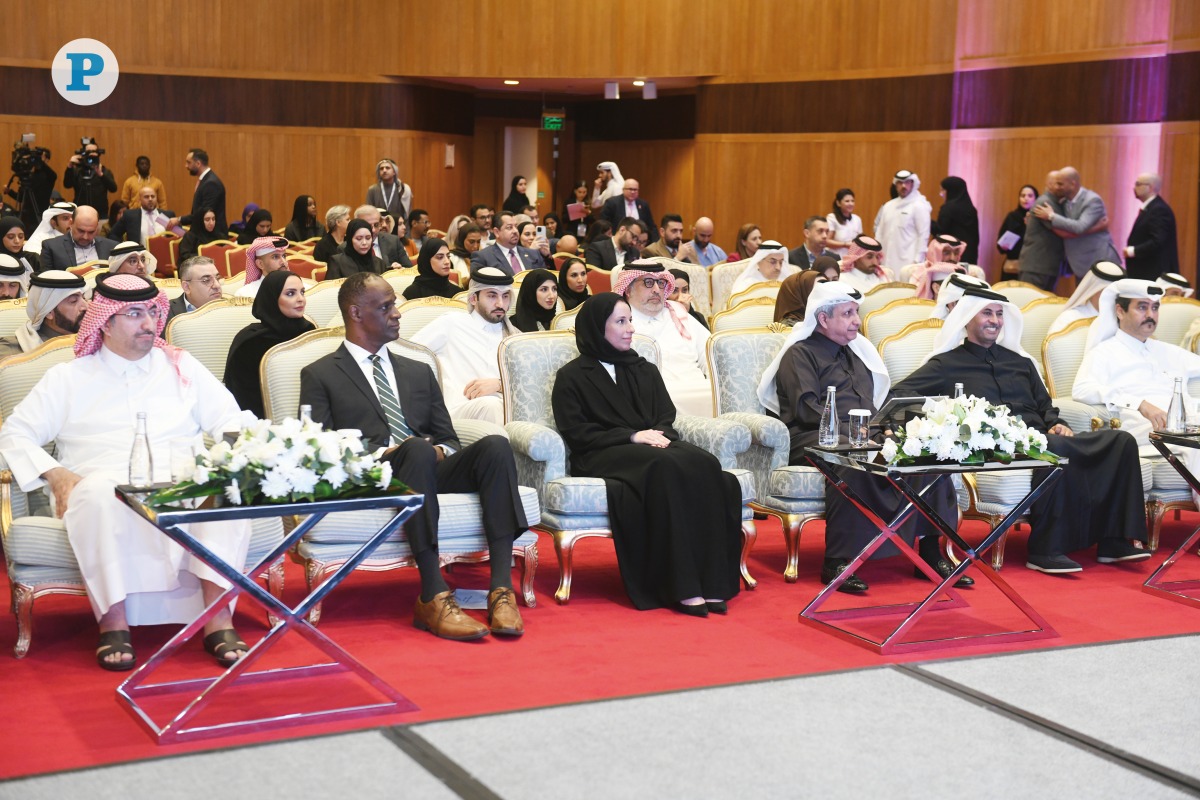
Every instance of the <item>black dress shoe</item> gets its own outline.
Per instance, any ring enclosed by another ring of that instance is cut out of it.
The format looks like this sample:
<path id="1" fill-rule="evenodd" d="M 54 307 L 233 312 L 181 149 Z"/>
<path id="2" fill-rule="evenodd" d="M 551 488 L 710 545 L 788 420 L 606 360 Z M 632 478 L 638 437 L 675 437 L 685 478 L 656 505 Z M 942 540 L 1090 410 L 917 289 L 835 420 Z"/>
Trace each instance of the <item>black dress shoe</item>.
<path id="1" fill-rule="evenodd" d="M 945 558 L 940 558 L 935 561 L 927 561 L 930 567 L 944 579 L 951 575 L 955 568 Z M 975 583 L 974 579 L 964 574 L 958 578 L 954 585 L 957 588 L 963 588 L 973 586 Z M 917 567 L 914 567 L 914 576 L 922 579 L 929 580 L 928 576 Z"/>
<path id="2" fill-rule="evenodd" d="M 706 601 L 705 605 L 708 611 L 712 613 L 723 615 L 728 614 L 728 607 L 726 601 Z"/>
<path id="3" fill-rule="evenodd" d="M 705 603 L 701 603 L 693 605 L 688 605 L 678 602 L 675 606 L 675 610 L 686 615 L 703 618 L 708 617 L 708 608 Z"/>
<path id="4" fill-rule="evenodd" d="M 852 575 L 839 585 L 837 591 L 852 594 L 864 594 L 869 588 L 865 581 L 861 580 L 856 575 Z M 823 566 L 821 572 L 821 582 L 826 585 L 831 583 L 849 567 L 848 562 L 844 562 L 835 567 L 829 567 Z"/>

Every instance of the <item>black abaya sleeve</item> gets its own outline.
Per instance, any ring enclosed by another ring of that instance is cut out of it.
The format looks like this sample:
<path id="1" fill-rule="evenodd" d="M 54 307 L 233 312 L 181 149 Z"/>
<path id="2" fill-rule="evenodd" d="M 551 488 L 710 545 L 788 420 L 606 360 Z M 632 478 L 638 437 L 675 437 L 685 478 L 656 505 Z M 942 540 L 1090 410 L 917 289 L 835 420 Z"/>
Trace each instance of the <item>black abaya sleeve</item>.
<path id="1" fill-rule="evenodd" d="M 558 431 L 570 449 L 576 452 L 586 452 L 631 442 L 631 437 L 638 432 L 612 413 L 611 406 L 599 400 L 596 388 L 587 375 L 581 359 L 576 359 L 566 365 L 558 371 L 552 393 L 552 406 Z"/>
<path id="2" fill-rule="evenodd" d="M 939 356 L 934 356 L 898 384 L 892 387 L 891 396 L 899 397 L 932 396 L 954 393 L 946 391 L 946 386 L 951 377 L 951 370 L 942 364 Z"/>

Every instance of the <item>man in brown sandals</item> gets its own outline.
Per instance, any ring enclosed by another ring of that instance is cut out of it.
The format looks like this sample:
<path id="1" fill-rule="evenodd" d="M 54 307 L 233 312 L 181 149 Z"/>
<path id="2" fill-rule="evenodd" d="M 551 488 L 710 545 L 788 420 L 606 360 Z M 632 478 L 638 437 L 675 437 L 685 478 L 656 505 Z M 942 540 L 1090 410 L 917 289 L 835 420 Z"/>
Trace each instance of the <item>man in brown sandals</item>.
<path id="1" fill-rule="evenodd" d="M 0 449 L 19 486 L 27 492 L 48 485 L 57 515 L 62 518 L 100 628 L 97 662 L 108 671 L 133 669 L 137 661 L 130 640 L 129 626 L 191 622 L 229 586 L 226 581 L 124 505 L 114 494 L 114 486 L 129 482 L 129 457 L 139 411 L 147 413 L 150 452 L 158 458 L 153 478 L 162 481 L 170 476 L 168 453 L 174 441 L 198 443 L 204 431 L 219 439 L 224 431 L 239 429 L 241 413 L 230 392 L 192 356 L 160 339 L 168 314 L 167 297 L 143 276 L 111 273 L 100 280 L 79 329 L 74 361 L 52 367 L 0 427 Z M 251 533 L 248 521 L 194 524 L 189 532 L 227 562 L 242 569 Z M 222 665 L 237 661 L 249 649 L 233 629 L 228 607 L 205 626 L 204 648 Z M 42 448 L 53 442 L 54 457 Z"/>

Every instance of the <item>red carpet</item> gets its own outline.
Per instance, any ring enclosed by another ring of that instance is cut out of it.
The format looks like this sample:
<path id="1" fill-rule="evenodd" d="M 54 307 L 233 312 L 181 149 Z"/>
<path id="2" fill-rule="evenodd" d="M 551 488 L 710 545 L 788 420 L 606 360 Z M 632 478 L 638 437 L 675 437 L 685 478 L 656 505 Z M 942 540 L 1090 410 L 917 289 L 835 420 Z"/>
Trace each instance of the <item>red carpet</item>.
<path id="1" fill-rule="evenodd" d="M 411 608 L 417 589 L 416 571 L 355 575 L 330 596 L 320 628 L 421 707 L 419 712 L 331 725 L 302 726 L 272 735 L 229 737 L 187 745 L 157 746 L 116 700 L 114 690 L 126 675 L 98 670 L 92 655 L 97 630 L 83 598 L 45 597 L 35 605 L 33 646 L 27 659 L 11 658 L 16 625 L 10 613 L 0 616 L 0 678 L 8 723 L 0 737 L 0 779 L 334 731 L 502 712 L 549 705 L 840 670 L 894 662 L 1200 632 L 1200 610 L 1142 593 L 1140 584 L 1197 523 L 1197 514 L 1185 514 L 1183 520 L 1165 523 L 1162 548 L 1152 561 L 1134 566 L 1098 566 L 1091 555 L 1080 556 L 1086 571 L 1077 576 L 1047 577 L 1024 569 L 1024 534 L 1015 534 L 1008 548 L 1009 565 L 1001 573 L 1062 636 L 1028 644 L 971 646 L 927 656 L 888 659 L 798 623 L 797 614 L 821 588 L 816 578 L 824 538 L 819 524 L 807 530 L 800 562 L 802 581 L 792 586 L 783 582 L 784 549 L 777 522 L 763 522 L 751 565 L 760 587 L 733 600 L 729 616 L 696 620 L 670 611 L 636 612 L 624 598 L 610 542 L 588 539 L 577 549 L 573 600 L 563 608 L 552 601 L 558 573 L 551 542 L 543 538 L 537 584 L 538 608 L 525 611 L 527 634 L 514 642 L 489 638 L 470 644 L 446 642 L 411 628 Z M 972 608 L 938 612 L 917 633 L 932 636 L 951 628 L 979 633 L 1022 622 L 994 587 L 963 591 Z M 270 697 L 248 688 L 237 692 L 237 708 L 313 709 L 329 699 L 366 698 L 368 694 L 341 676 L 331 683 L 288 684 Z M 912 600 L 924 585 L 893 559 L 869 565 L 858 573 L 870 583 L 872 601 Z M 212 676 L 217 670 L 195 641 L 168 671 L 173 675 Z M 161 627 L 134 630 L 134 644 L 145 659 L 174 631 Z M 309 656 L 309 646 L 292 633 L 267 665 Z M 239 612 L 241 634 L 252 642 L 265 631 L 265 622 L 246 605 Z M 470 587 L 486 587 L 486 566 L 453 572 L 450 583 Z M 302 570 L 289 564 L 287 600 L 295 602 L 303 593 Z M 1180 578 L 1200 575 L 1200 559 L 1190 554 L 1176 566 Z M 836 594 L 833 608 L 862 602 Z M 968 538 L 981 536 L 982 526 L 968 526 Z"/>

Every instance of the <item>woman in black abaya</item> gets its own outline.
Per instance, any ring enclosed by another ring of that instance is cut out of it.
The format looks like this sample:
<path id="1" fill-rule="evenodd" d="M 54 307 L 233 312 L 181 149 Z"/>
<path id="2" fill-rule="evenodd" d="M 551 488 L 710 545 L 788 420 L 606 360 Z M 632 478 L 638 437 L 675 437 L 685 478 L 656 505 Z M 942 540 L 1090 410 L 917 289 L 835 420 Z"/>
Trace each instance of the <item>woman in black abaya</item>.
<path id="1" fill-rule="evenodd" d="M 658 369 L 631 349 L 633 329 L 629 305 L 615 293 L 603 293 L 586 300 L 576 319 L 576 340 L 581 355 L 559 370 L 551 398 L 556 424 L 571 452 L 572 475 L 605 479 L 609 514 L 620 571 L 628 595 L 637 609 L 668 607 L 695 616 L 727 612 L 726 602 L 739 591 L 740 519 L 741 495 L 736 479 L 722 470 L 715 456 L 680 440 L 673 426 L 677 414 Z"/>
<path id="2" fill-rule="evenodd" d="M 401 294 L 406 300 L 410 300 L 433 296 L 447 298 L 451 298 L 464 290 L 455 282 L 451 281 L 449 276 L 453 273 L 448 244 L 443 239 L 429 238 L 421 247 L 417 258 L 418 276 Z"/>

